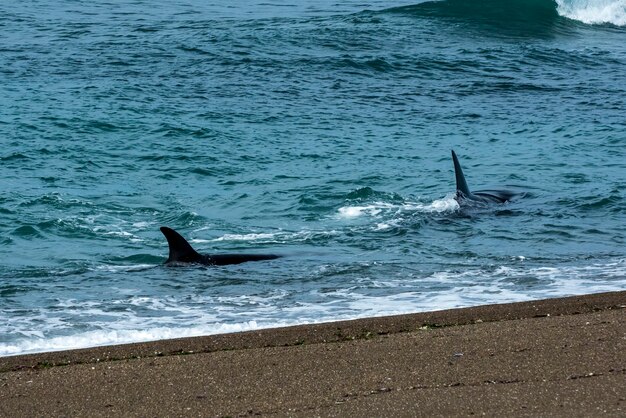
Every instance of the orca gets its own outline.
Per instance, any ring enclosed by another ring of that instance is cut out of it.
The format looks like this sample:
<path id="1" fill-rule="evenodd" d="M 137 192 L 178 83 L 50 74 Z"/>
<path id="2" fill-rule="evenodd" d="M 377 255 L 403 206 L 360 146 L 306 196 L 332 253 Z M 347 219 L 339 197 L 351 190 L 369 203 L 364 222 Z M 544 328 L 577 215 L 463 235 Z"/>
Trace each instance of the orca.
<path id="1" fill-rule="evenodd" d="M 451 151 L 452 157 L 454 165 L 456 181 L 456 189 L 455 200 L 461 205 L 473 202 L 485 204 L 495 203 L 502 204 L 510 201 L 520 193 L 509 190 L 483 190 L 471 192 L 468 186 L 460 164 L 456 154 L 453 149 Z"/>
<path id="2" fill-rule="evenodd" d="M 266 254 L 233 254 L 203 255 L 198 253 L 192 247 L 178 232 L 168 227 L 163 226 L 159 229 L 164 235 L 168 242 L 169 248 L 169 256 L 165 264 L 172 266 L 188 264 L 198 264 L 210 266 L 219 266 L 237 264 L 252 261 L 272 260 L 281 257 L 280 255 Z"/>

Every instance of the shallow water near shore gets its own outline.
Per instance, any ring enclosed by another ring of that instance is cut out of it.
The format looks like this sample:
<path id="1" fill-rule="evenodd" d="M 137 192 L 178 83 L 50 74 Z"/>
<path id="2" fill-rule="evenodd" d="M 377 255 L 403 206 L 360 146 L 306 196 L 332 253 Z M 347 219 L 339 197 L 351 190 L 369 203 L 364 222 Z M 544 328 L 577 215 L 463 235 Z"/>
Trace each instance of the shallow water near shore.
<path id="1" fill-rule="evenodd" d="M 111 344 L 607 291 L 626 289 L 626 71 L 626 12 L 621 1 L 553 1 L 464 2 L 316 2 L 316 6 L 248 1 L 226 6 L 191 0 L 155 6 L 141 1 L 121 0 L 101 5 L 84 2 L 25 2 L 0 8 L 0 287 L 0 356 Z M 223 267 L 163 268 L 168 249 L 160 225 L 176 228 L 201 253 L 252 252 L 282 254 L 281 259 Z M 450 149 L 458 153 L 471 189 L 505 186 L 524 192 L 520 198 L 503 205 L 461 209 L 453 198 L 454 178 Z"/>

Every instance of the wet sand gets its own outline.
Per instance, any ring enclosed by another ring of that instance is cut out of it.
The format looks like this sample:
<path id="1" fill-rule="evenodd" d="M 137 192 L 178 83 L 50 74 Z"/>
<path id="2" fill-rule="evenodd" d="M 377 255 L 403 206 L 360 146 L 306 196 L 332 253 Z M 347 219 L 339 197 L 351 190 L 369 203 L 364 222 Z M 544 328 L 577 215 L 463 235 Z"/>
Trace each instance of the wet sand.
<path id="1" fill-rule="evenodd" d="M 0 358 L 0 416 L 237 416 L 244 415 L 305 416 L 464 416 L 468 415 L 545 416 L 626 416 L 626 291 L 600 294 L 348 321 L 238 333 Z"/>

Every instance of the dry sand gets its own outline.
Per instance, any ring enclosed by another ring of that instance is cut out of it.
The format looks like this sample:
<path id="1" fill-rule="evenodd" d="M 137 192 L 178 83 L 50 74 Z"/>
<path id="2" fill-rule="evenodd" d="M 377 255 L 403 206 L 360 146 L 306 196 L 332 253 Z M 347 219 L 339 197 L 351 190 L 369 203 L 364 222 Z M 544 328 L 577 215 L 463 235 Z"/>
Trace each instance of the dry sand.
<path id="1" fill-rule="evenodd" d="M 256 415 L 293 416 L 461 416 L 472 415 L 507 416 L 626 416 L 626 291 L 593 295 L 378 318 L 174 340 L 0 358 L 0 416 L 223 416 Z"/>

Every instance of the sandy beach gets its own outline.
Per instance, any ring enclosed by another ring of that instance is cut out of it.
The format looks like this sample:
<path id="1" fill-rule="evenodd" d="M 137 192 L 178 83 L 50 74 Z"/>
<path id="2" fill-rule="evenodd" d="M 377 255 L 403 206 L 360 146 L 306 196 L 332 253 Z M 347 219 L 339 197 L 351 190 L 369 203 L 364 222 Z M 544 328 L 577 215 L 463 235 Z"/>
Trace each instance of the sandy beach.
<path id="1" fill-rule="evenodd" d="M 624 416 L 626 409 L 626 291 L 460 309 L 238 333 L 0 358 L 0 416 L 236 416 L 259 415 L 286 416 L 465 416 L 469 415 L 546 416 Z"/>

